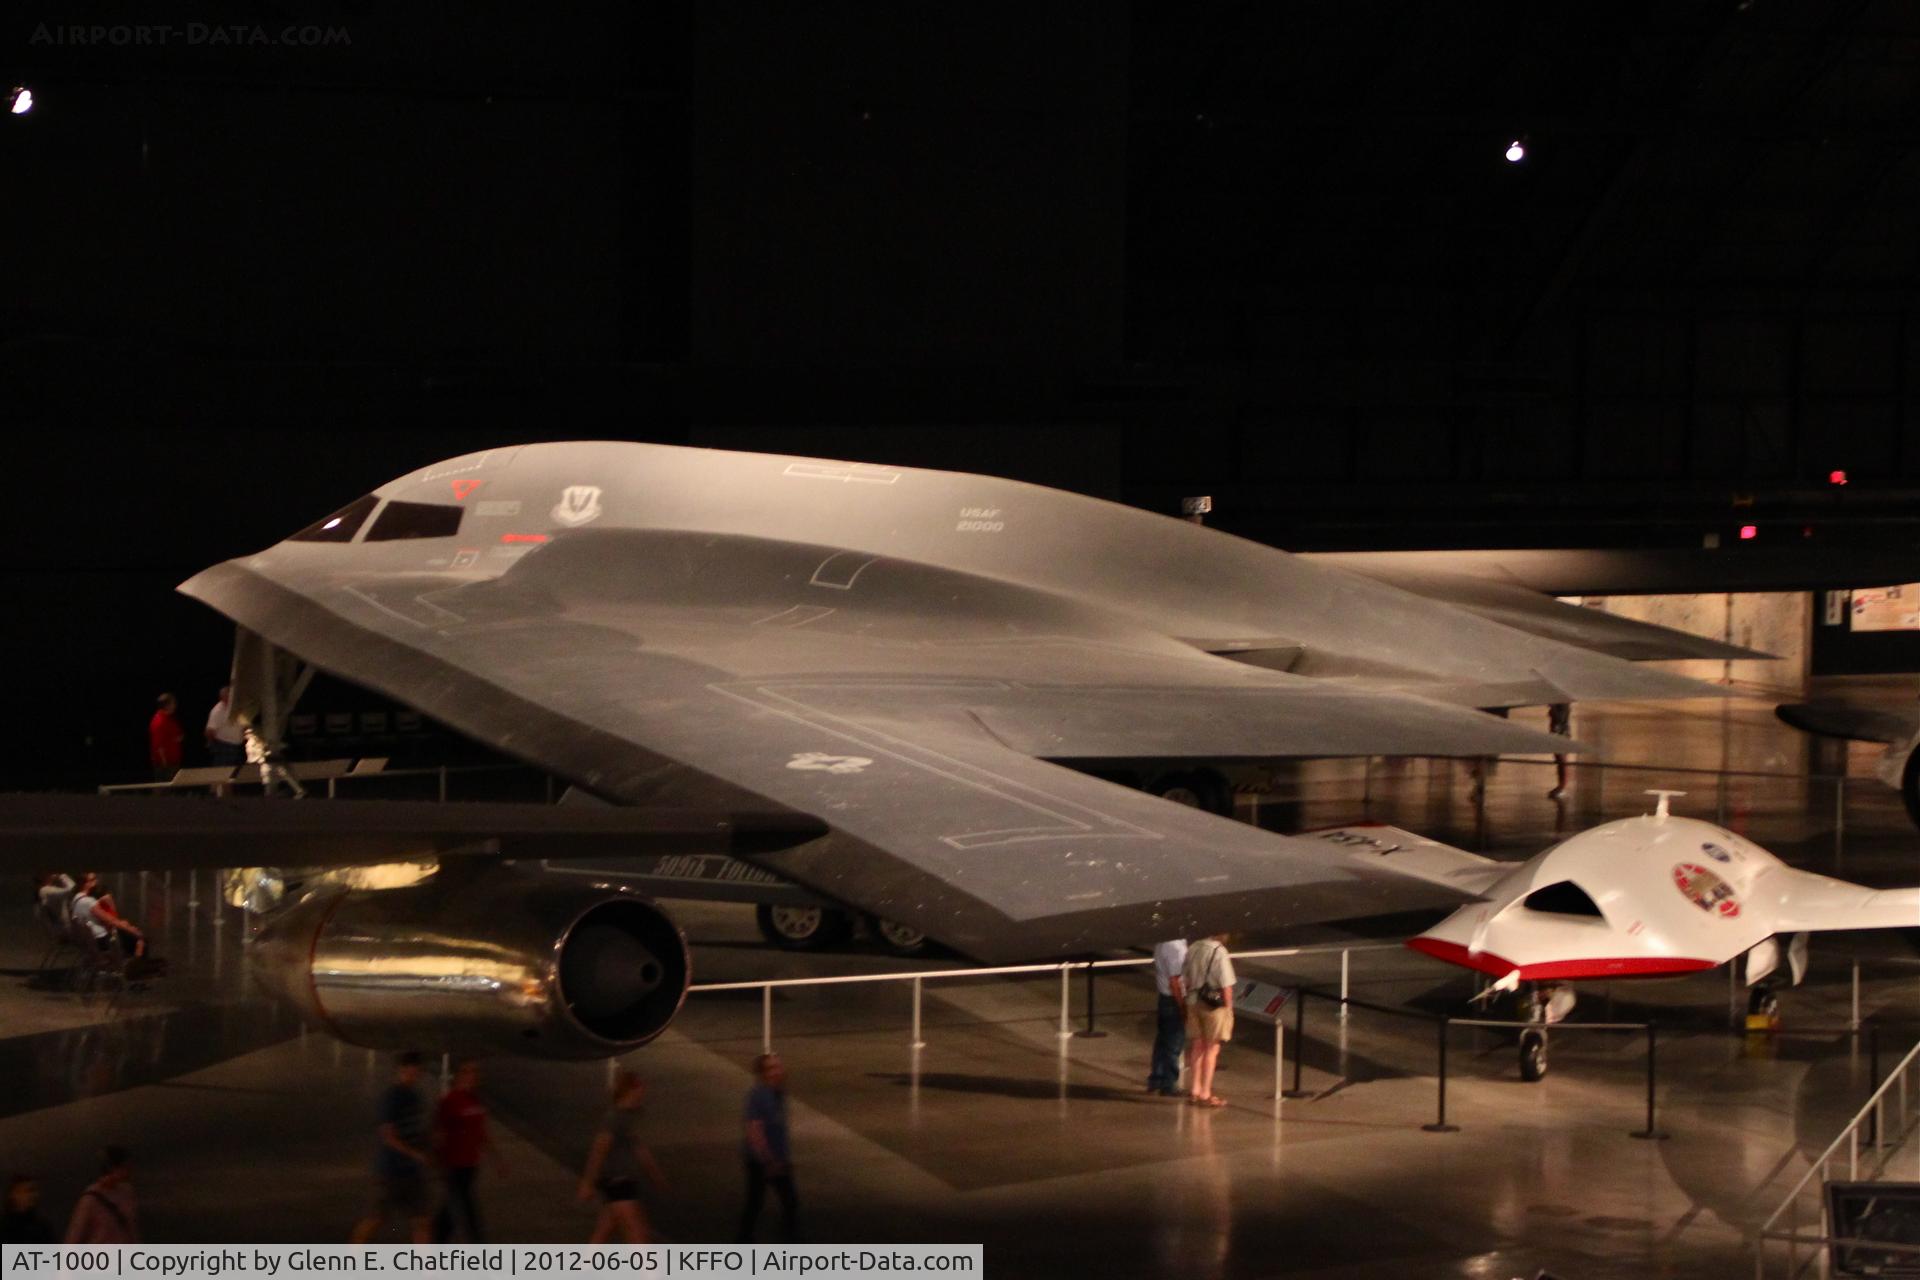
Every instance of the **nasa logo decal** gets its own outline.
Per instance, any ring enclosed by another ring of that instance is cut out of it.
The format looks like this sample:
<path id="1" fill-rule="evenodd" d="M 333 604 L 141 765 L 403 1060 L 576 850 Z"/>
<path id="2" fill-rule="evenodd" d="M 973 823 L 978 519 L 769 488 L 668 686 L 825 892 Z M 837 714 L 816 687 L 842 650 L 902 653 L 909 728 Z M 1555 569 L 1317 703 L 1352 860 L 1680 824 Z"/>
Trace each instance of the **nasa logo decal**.
<path id="1" fill-rule="evenodd" d="M 1719 846 L 1710 842 L 1702 844 L 1701 848 L 1703 852 L 1716 861 L 1725 864 L 1730 864 L 1734 860 L 1731 854 Z"/>
<path id="2" fill-rule="evenodd" d="M 601 499 L 602 491 L 598 486 L 575 485 L 567 487 L 550 513 L 551 518 L 557 523 L 571 528 L 584 525 L 598 518 L 602 514 Z"/>
<path id="3" fill-rule="evenodd" d="M 1729 919 L 1739 916 L 1740 908 L 1731 886 L 1713 871 L 1693 863 L 1675 864 L 1672 873 L 1674 881 L 1681 893 L 1702 910 Z"/>

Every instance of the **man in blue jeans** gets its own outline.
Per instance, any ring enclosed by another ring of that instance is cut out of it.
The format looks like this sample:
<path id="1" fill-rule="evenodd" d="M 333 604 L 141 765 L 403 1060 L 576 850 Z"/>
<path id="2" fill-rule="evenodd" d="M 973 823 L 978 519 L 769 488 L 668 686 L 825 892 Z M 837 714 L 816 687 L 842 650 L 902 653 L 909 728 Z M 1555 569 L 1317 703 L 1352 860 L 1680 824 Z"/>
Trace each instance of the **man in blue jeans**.
<path id="1" fill-rule="evenodd" d="M 1180 1097 L 1179 1083 L 1185 1040 L 1183 970 L 1189 947 L 1184 939 L 1173 939 L 1155 945 L 1153 967 L 1157 992 L 1156 1029 L 1146 1092 L 1171 1097 Z"/>
<path id="2" fill-rule="evenodd" d="M 739 1242 L 751 1242 L 767 1189 L 771 1188 L 781 1203 L 783 1225 L 788 1242 L 800 1241 L 787 1118 L 786 1069 L 779 1056 L 767 1052 L 754 1059 L 755 1082 L 747 1096 L 744 1112 L 744 1135 L 742 1150 L 748 1187 L 738 1237 Z"/>

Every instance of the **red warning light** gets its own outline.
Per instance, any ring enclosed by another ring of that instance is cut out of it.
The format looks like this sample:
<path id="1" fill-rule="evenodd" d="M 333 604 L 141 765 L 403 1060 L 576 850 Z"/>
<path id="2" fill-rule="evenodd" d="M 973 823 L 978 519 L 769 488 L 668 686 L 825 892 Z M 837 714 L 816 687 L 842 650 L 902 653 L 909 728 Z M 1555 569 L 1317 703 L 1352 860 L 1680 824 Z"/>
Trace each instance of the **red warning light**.
<path id="1" fill-rule="evenodd" d="M 1836 486 L 1845 486 L 1848 482 L 1848 476 L 1846 471 L 1842 469 L 1835 469 L 1830 472 L 1828 478 L 1830 484 Z"/>
<path id="2" fill-rule="evenodd" d="M 1739 538 L 1742 540 L 1754 540 L 1757 536 L 1757 526 L 1753 525 L 1742 525 L 1739 531 Z"/>

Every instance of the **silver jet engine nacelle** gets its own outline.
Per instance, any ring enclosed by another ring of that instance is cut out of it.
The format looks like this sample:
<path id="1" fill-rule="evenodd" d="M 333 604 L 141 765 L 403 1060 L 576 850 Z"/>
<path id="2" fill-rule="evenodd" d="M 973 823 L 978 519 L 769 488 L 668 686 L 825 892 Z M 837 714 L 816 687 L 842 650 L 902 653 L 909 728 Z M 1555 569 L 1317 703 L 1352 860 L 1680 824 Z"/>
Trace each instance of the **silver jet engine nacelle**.
<path id="1" fill-rule="evenodd" d="M 440 875 L 408 889 L 312 891 L 269 918 L 251 946 L 255 971 L 270 990 L 341 1040 L 371 1048 L 506 1053 L 561 1059 L 595 1059 L 618 1055 L 646 1043 L 666 1028 L 682 1003 L 691 978 L 690 957 L 682 932 L 666 913 L 645 898 L 611 887 L 553 883 L 540 877 L 505 869 L 458 877 Z"/>

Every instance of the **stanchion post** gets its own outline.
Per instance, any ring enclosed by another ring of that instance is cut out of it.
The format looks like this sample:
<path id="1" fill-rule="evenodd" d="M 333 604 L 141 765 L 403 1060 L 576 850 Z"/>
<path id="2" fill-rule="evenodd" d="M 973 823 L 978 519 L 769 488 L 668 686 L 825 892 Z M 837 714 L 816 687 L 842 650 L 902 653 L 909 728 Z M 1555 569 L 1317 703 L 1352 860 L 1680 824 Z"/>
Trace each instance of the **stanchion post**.
<path id="1" fill-rule="evenodd" d="M 1086 964 L 1086 1024 L 1084 1029 L 1077 1033 L 1078 1038 L 1104 1038 L 1107 1033 L 1098 1030 L 1096 1024 L 1096 971 L 1093 962 Z"/>
<path id="2" fill-rule="evenodd" d="M 1860 1006 L 1860 990 L 1861 968 L 1859 959 L 1854 957 L 1851 967 L 1851 1014 L 1850 1029 L 1857 1032 L 1861 1027 Z"/>
<path id="3" fill-rule="evenodd" d="M 1274 1021 L 1274 1048 L 1273 1097 L 1277 1102 L 1284 1099 L 1286 1095 L 1283 1086 L 1283 1070 L 1285 1045 L 1284 1016 L 1277 1016 Z"/>
<path id="4" fill-rule="evenodd" d="M 1365 770 L 1363 788 L 1363 798 L 1362 811 L 1363 817 L 1370 817 L 1371 797 L 1371 785 L 1373 770 L 1373 757 L 1369 756 L 1365 760 Z"/>
<path id="5" fill-rule="evenodd" d="M 1450 1019 L 1442 1018 L 1437 1023 L 1437 1113 L 1436 1122 L 1422 1126 L 1423 1131 L 1435 1133 L 1449 1133 L 1458 1131 L 1458 1126 L 1448 1124 L 1446 1116 L 1447 1059 Z"/>
<path id="6" fill-rule="evenodd" d="M 1878 1091 L 1881 1081 L 1877 1023 L 1868 1023 L 1869 1058 L 1869 1096 Z M 1872 1144 L 1876 1152 L 1880 1147 L 1880 1134 L 1878 1110 L 1869 1116 L 1869 1126 Z"/>
<path id="7" fill-rule="evenodd" d="M 1304 1014 L 1308 992 L 1303 988 L 1296 988 L 1296 999 L 1293 1056 L 1293 1086 L 1284 1096 L 1292 1098 L 1306 1097 L 1303 1087 L 1304 1049 Z"/>
<path id="8" fill-rule="evenodd" d="M 1834 839 L 1835 867 L 1836 871 L 1844 870 L 1844 830 L 1845 808 L 1845 775 L 1839 775 L 1835 781 L 1835 832 Z"/>
<path id="9" fill-rule="evenodd" d="M 1634 1138 L 1660 1141 L 1670 1136 L 1656 1127 L 1657 1045 L 1656 1023 L 1650 1020 L 1646 1023 L 1647 1043 L 1646 1072 L 1646 1123 L 1644 1129 L 1630 1134 Z"/>
<path id="10" fill-rule="evenodd" d="M 1341 952 L 1339 1021 L 1347 1021 L 1349 1014 L 1349 1008 L 1348 1004 L 1349 992 L 1350 950 L 1344 947 Z"/>
<path id="11" fill-rule="evenodd" d="M 769 983 L 762 986 L 762 1053 L 772 1053 L 772 1020 L 773 986 Z"/>
<path id="12" fill-rule="evenodd" d="M 913 978 L 912 993 L 912 1036 L 911 1047 L 916 1050 L 926 1047 L 922 1032 L 922 993 L 923 979 L 917 975 Z"/>
<path id="13" fill-rule="evenodd" d="M 1059 966 L 1060 979 L 1059 1022 L 1057 1036 L 1062 1041 L 1070 1039 L 1072 1034 L 1069 1024 L 1070 980 L 1070 965 L 1064 963 Z"/>

